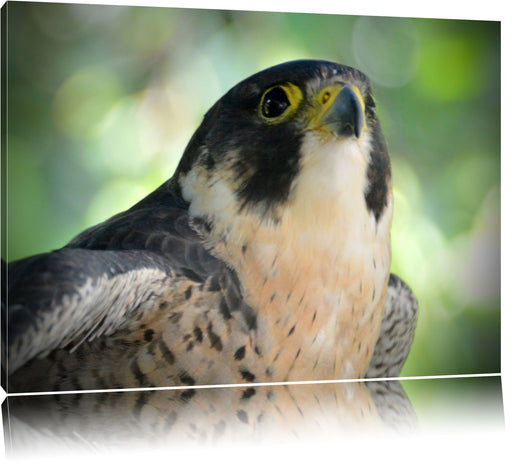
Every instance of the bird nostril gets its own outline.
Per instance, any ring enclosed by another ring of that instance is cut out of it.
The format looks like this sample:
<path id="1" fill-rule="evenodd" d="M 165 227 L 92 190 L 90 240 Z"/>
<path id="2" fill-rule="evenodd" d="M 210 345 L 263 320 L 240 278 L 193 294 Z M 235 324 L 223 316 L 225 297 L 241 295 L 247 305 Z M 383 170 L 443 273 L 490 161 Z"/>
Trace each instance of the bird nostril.
<path id="1" fill-rule="evenodd" d="M 346 133 L 355 133 L 355 128 L 354 124 L 348 122 L 344 124 L 343 128 L 343 132 Z M 356 135 L 357 137 L 357 134 Z"/>
<path id="2" fill-rule="evenodd" d="M 324 104 L 328 102 L 331 96 L 331 93 L 328 91 L 327 91 L 323 94 L 322 99 L 322 104 Z"/>

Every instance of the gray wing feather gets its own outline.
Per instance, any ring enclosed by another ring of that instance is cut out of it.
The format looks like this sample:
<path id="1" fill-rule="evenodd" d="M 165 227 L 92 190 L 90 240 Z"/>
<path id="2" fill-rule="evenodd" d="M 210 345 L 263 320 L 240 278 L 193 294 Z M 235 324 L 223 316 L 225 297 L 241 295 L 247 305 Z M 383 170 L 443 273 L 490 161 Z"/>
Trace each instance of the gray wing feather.
<path id="1" fill-rule="evenodd" d="M 388 284 L 386 305 L 378 340 L 366 376 L 367 378 L 398 377 L 408 355 L 414 336 L 417 319 L 418 309 L 417 300 L 409 287 L 397 276 L 391 273 Z"/>
<path id="2" fill-rule="evenodd" d="M 7 295 L 8 306 L 7 319 L 7 338 L 3 340 L 7 346 L 8 356 L 6 365 L 9 375 L 35 356 L 44 356 L 56 348 L 62 348 L 114 332 L 130 321 L 135 313 L 143 313 L 152 309 L 155 303 L 171 285 L 174 276 L 167 262 L 159 255 L 144 251 L 99 251 L 80 249 L 62 249 L 51 253 L 39 255 L 9 265 L 9 279 Z"/>

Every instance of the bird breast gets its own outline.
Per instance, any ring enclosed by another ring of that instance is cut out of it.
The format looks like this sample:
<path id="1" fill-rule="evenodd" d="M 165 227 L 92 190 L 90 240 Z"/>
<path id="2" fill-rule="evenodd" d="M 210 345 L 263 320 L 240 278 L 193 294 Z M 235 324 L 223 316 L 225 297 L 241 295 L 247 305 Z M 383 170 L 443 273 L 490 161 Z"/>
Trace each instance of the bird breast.
<path id="1" fill-rule="evenodd" d="M 282 206 L 279 222 L 258 219 L 249 212 L 228 220 L 229 224 L 223 228 L 223 238 L 214 248 L 216 253 L 236 269 L 248 304 L 258 312 L 257 342 L 276 378 L 283 380 L 350 378 L 363 377 L 377 339 L 384 305 L 390 262 L 389 233 L 392 212 L 391 197 L 388 198 L 388 207 L 378 221 L 366 205 L 364 198 L 368 160 L 364 153 L 368 151 L 363 138 L 352 142 L 315 145 L 314 138 L 303 145 L 305 152 L 300 173 L 293 184 L 289 200 Z M 217 182 L 214 186 L 226 197 L 228 189 Z"/>

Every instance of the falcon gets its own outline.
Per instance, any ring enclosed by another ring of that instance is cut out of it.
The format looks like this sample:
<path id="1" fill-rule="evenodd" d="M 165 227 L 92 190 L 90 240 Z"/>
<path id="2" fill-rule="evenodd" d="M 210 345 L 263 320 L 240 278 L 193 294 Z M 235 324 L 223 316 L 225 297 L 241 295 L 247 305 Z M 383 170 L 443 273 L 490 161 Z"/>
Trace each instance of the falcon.
<path id="1" fill-rule="evenodd" d="M 352 67 L 324 61 L 302 60 L 281 64 L 255 74 L 232 88 L 209 110 L 188 144 L 173 177 L 131 208 L 81 233 L 63 248 L 10 263 L 1 305 L 8 328 L 2 332 L 3 356 L 2 365 L 9 392 L 132 388 L 213 384 L 343 379 L 398 375 L 410 347 L 416 322 L 417 303 L 408 286 L 390 272 L 390 229 L 393 209 L 390 160 L 367 76 Z"/>

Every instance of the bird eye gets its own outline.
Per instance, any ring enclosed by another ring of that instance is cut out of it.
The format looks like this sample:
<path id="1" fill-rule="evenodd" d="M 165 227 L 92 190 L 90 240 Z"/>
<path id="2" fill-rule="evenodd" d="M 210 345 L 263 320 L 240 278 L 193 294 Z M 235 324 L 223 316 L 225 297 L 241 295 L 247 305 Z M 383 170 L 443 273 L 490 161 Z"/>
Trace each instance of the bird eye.
<path id="1" fill-rule="evenodd" d="M 274 87 L 267 91 L 263 97 L 261 105 L 261 111 L 263 116 L 270 119 L 278 117 L 283 114 L 286 109 L 290 106 L 290 102 L 287 94 L 285 90 L 281 87 Z"/>

